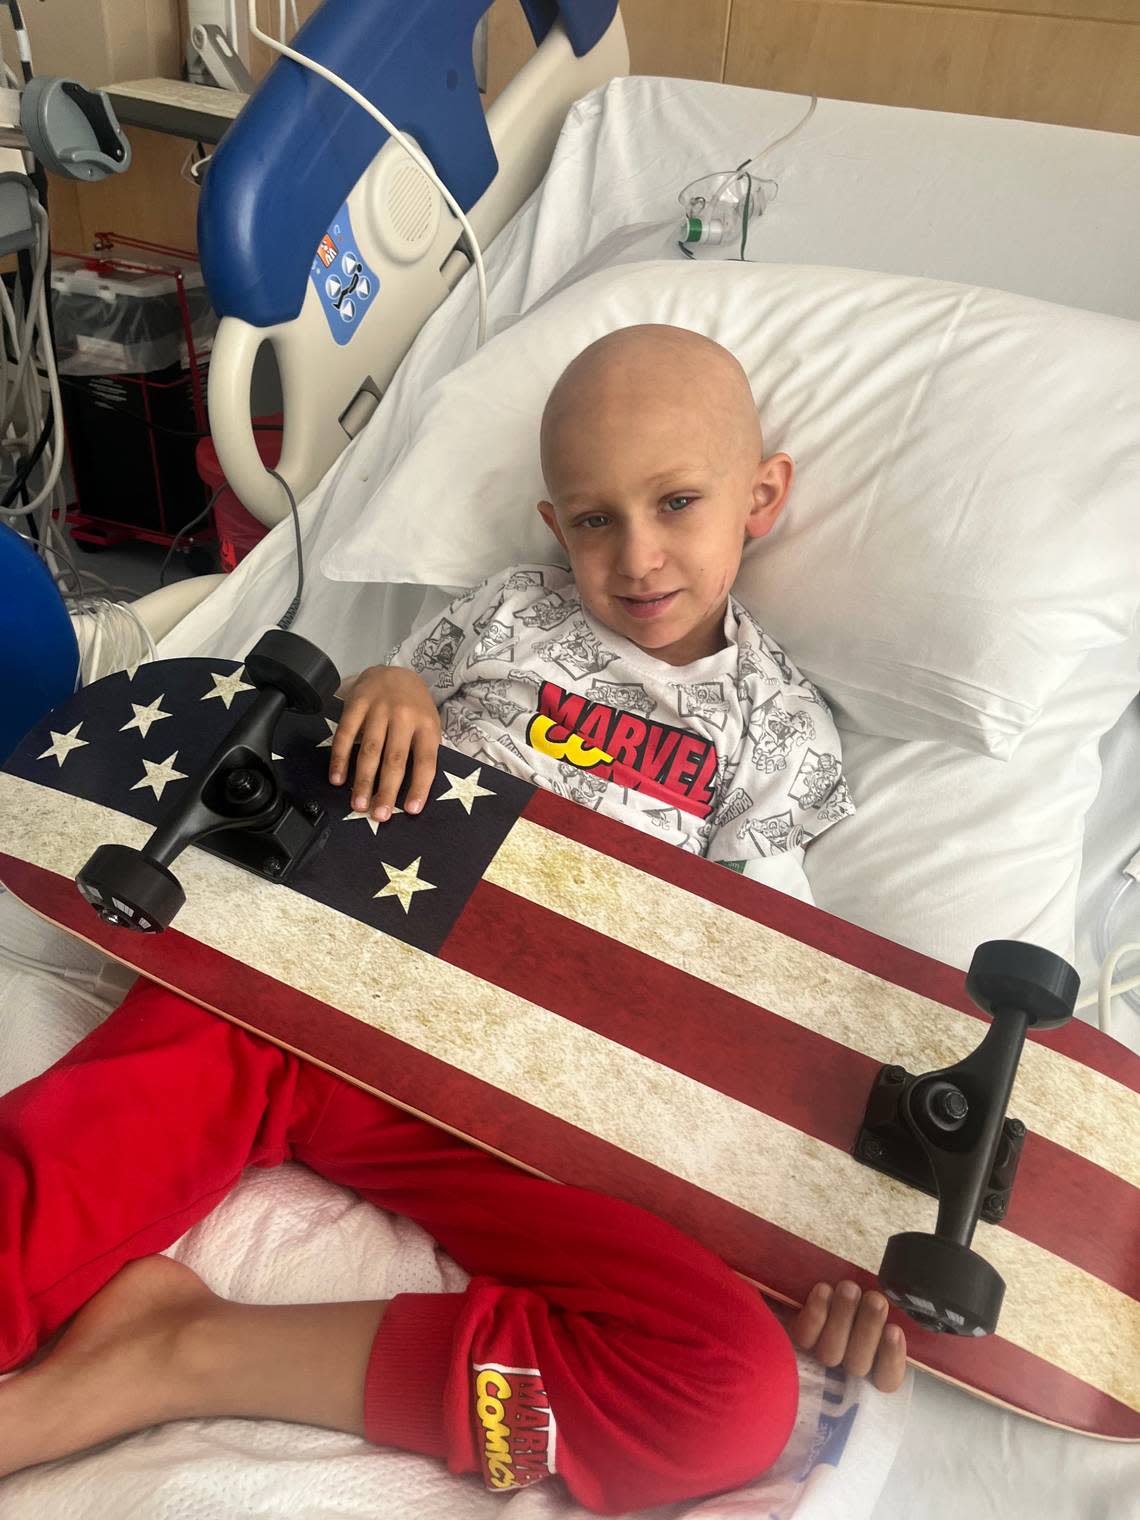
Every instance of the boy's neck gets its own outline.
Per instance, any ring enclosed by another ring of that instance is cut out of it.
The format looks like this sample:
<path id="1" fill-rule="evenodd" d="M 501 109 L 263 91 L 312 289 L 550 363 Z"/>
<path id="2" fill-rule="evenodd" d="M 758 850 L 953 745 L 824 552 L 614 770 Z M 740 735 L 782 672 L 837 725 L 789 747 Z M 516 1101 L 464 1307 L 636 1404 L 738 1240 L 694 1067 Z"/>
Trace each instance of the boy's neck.
<path id="1" fill-rule="evenodd" d="M 675 667 L 687 666 L 721 651 L 727 646 L 724 628 L 728 599 L 727 594 L 717 610 L 679 639 L 670 645 L 654 648 L 643 645 L 634 640 L 627 640 L 648 657 L 661 663 Z"/>

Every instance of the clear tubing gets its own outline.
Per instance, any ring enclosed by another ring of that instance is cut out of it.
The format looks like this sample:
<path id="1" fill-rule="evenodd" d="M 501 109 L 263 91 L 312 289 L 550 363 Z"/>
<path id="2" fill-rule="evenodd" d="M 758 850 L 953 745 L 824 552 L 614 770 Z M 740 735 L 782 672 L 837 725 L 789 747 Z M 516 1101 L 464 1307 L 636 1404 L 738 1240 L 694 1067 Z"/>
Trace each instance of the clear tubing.
<path id="1" fill-rule="evenodd" d="M 1098 960 L 1103 963 L 1110 954 L 1113 941 L 1113 920 L 1122 901 L 1136 885 L 1136 879 L 1127 874 L 1119 884 L 1098 920 L 1094 933 L 1094 944 Z M 1122 989 L 1117 993 L 1135 1012 L 1140 1012 L 1140 989 L 1133 988 L 1126 990 Z"/>

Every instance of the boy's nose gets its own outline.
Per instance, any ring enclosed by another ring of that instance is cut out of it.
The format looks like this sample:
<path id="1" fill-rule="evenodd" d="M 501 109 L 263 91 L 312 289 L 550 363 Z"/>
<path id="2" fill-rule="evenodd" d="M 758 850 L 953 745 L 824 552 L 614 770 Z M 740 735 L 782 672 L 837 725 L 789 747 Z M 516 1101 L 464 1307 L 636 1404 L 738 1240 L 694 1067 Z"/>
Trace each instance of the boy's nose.
<path id="1" fill-rule="evenodd" d="M 641 581 L 661 568 L 665 558 L 664 547 L 651 528 L 627 526 L 619 545 L 616 566 L 619 574 L 630 581 Z"/>

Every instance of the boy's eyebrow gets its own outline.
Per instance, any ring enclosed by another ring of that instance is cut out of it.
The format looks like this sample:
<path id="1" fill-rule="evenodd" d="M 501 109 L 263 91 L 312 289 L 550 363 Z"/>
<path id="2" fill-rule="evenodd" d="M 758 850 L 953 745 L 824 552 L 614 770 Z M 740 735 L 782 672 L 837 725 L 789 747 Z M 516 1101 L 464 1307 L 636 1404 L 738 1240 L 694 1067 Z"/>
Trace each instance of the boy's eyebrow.
<path id="1" fill-rule="evenodd" d="M 650 477 L 648 484 L 658 486 L 667 482 L 690 481 L 695 483 L 697 479 L 708 472 L 708 465 L 694 466 L 683 464 L 669 469 Z"/>
<path id="2" fill-rule="evenodd" d="M 646 483 L 652 487 L 660 487 L 667 482 L 696 484 L 700 478 L 708 473 L 708 464 L 701 466 L 692 466 L 684 465 L 673 467 L 649 477 Z M 599 493 L 589 492 L 574 492 L 560 499 L 560 505 L 566 510 L 572 510 L 580 505 L 595 506 L 600 498 Z"/>

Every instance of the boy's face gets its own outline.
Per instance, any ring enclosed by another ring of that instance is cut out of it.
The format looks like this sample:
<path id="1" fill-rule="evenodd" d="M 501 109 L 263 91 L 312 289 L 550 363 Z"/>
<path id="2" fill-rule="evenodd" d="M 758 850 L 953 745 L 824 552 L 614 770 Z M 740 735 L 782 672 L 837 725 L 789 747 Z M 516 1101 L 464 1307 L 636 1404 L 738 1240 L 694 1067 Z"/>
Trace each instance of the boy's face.
<path id="1" fill-rule="evenodd" d="M 593 617 L 661 661 L 685 665 L 722 648 L 725 605 L 747 538 L 767 534 L 779 515 L 790 484 L 793 464 L 786 454 L 763 459 L 759 422 L 745 375 L 728 351 L 693 333 L 667 326 L 623 329 L 593 345 L 569 367 L 551 395 L 543 421 L 542 457 L 549 498 L 538 509 L 567 553 L 584 606 Z"/>

